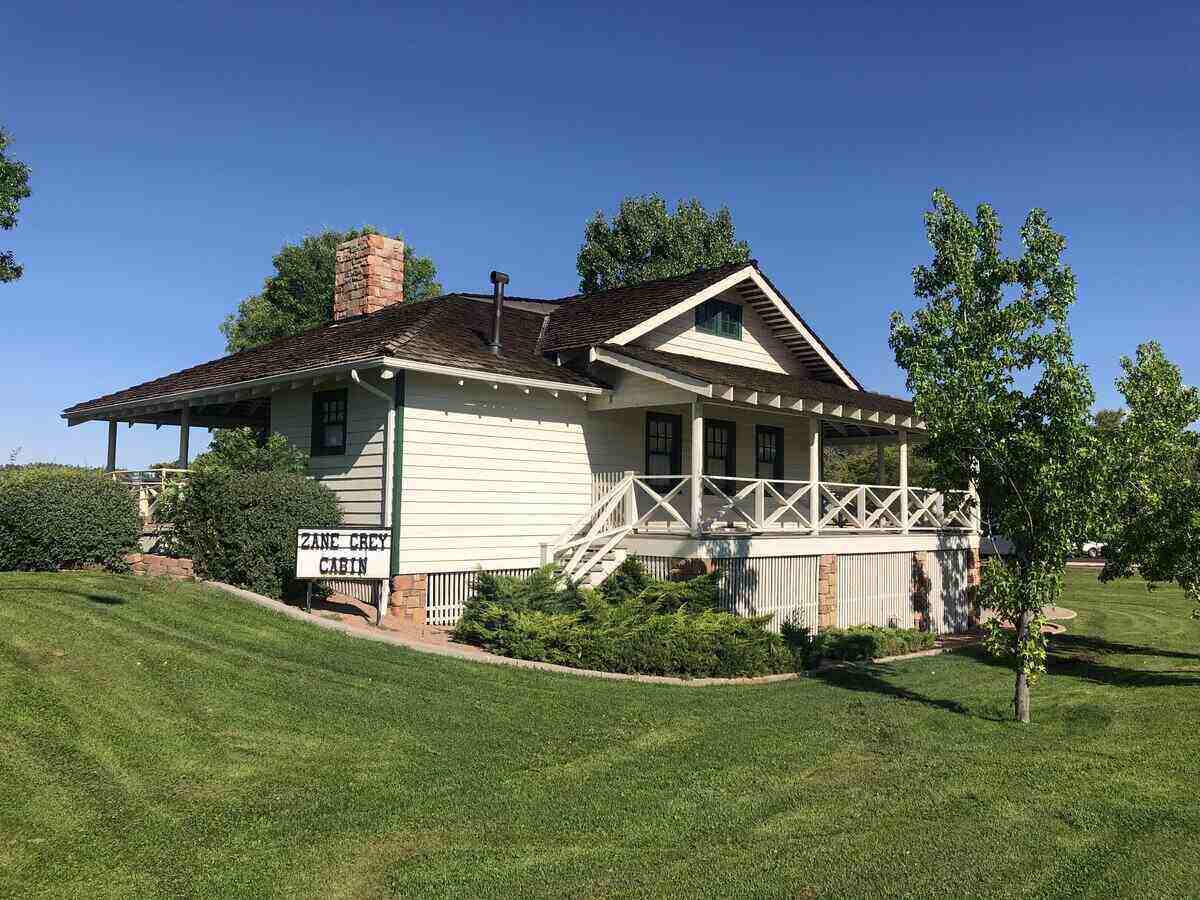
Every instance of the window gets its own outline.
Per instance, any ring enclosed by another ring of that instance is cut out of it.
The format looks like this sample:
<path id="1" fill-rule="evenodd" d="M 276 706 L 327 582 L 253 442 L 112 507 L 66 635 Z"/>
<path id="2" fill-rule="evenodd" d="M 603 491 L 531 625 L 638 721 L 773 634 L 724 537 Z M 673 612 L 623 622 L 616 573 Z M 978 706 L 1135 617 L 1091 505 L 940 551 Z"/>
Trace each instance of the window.
<path id="1" fill-rule="evenodd" d="M 312 456 L 341 455 L 346 452 L 347 395 L 347 388 L 313 393 L 313 415 L 311 445 Z"/>
<path id="2" fill-rule="evenodd" d="M 731 477 L 736 475 L 735 452 L 735 425 L 731 422 L 705 419 L 704 475 Z M 728 494 L 735 489 L 734 483 L 718 481 L 714 477 L 714 482 L 720 490 Z M 712 494 L 712 489 L 706 487 L 707 492 Z"/>
<path id="3" fill-rule="evenodd" d="M 647 413 L 646 424 L 646 474 L 650 476 L 675 475 L 681 474 L 681 444 L 682 420 L 681 416 L 656 413 Z M 675 487 L 676 481 L 672 479 L 659 479 L 650 482 L 651 488 L 660 493 Z"/>
<path id="4" fill-rule="evenodd" d="M 755 476 L 759 478 L 780 479 L 784 478 L 783 469 L 784 454 L 783 449 L 783 431 L 781 427 L 756 425 L 756 465 Z"/>
<path id="5" fill-rule="evenodd" d="M 708 334 L 740 340 L 742 336 L 742 307 L 737 304 L 714 299 L 710 299 L 697 307 L 695 323 L 698 331 Z"/>

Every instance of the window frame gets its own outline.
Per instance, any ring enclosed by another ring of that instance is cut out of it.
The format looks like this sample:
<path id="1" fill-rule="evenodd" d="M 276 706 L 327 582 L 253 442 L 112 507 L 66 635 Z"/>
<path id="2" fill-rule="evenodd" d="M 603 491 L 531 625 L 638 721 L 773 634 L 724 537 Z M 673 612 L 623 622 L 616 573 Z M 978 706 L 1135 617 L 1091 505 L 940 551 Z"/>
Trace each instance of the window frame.
<path id="1" fill-rule="evenodd" d="M 699 333 L 735 340 L 742 340 L 744 323 L 743 316 L 743 307 L 739 304 L 718 298 L 710 298 L 696 307 L 695 314 L 695 328 Z"/>
<path id="2" fill-rule="evenodd" d="M 672 442 L 669 453 L 670 459 L 670 475 L 682 475 L 682 448 L 683 424 L 682 415 L 648 411 L 646 414 L 644 430 L 644 470 L 648 485 L 657 492 L 662 493 L 675 487 L 679 480 L 652 475 L 650 471 L 651 443 L 651 425 L 655 422 L 664 423 L 672 426 Z"/>
<path id="3" fill-rule="evenodd" d="M 704 418 L 704 444 L 702 458 L 703 462 L 702 469 L 703 475 L 714 483 L 727 495 L 736 490 L 736 482 L 727 482 L 726 479 L 737 477 L 736 456 L 737 427 L 734 421 L 709 418 Z M 727 452 L 725 459 L 725 471 L 721 473 L 708 472 L 709 452 L 709 427 L 726 430 L 727 438 L 726 442 Z M 705 484 L 704 493 L 713 495 L 714 491 Z"/>
<path id="4" fill-rule="evenodd" d="M 312 429 L 310 437 L 310 455 L 315 457 L 320 456 L 344 456 L 348 450 L 349 390 L 344 388 L 312 392 Z M 341 444 L 337 446 L 324 444 L 325 427 L 327 423 L 324 415 L 324 404 L 331 401 L 340 401 L 342 405 L 341 436 Z"/>
<path id="5" fill-rule="evenodd" d="M 784 430 L 782 426 L 756 424 L 754 449 L 755 455 L 755 478 L 763 478 L 774 481 L 782 481 L 784 477 Z M 775 457 L 772 463 L 773 472 L 769 475 L 760 474 L 759 469 L 763 462 L 760 458 L 761 438 L 767 434 L 775 436 Z"/>

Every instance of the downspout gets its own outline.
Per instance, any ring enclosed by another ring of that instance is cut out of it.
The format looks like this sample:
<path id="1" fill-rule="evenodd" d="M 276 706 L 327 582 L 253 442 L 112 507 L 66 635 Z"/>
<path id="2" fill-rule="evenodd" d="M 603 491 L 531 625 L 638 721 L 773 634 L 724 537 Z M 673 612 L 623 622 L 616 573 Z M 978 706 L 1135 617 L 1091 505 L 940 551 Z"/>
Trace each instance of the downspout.
<path id="1" fill-rule="evenodd" d="M 387 392 L 362 380 L 357 369 L 351 369 L 349 375 L 355 384 L 384 401 L 387 405 L 384 443 L 385 467 L 383 488 L 381 492 L 381 526 L 391 529 L 391 540 L 392 546 L 390 571 L 394 572 L 397 561 L 396 542 L 397 530 L 393 525 L 394 510 L 396 506 L 394 498 L 398 493 L 395 488 L 395 468 L 396 420 L 397 416 L 396 405 Z M 378 625 L 386 611 L 391 588 L 391 577 L 382 592 L 377 604 L 378 618 Z M 397 388 L 404 377 L 402 370 L 399 374 Z"/>

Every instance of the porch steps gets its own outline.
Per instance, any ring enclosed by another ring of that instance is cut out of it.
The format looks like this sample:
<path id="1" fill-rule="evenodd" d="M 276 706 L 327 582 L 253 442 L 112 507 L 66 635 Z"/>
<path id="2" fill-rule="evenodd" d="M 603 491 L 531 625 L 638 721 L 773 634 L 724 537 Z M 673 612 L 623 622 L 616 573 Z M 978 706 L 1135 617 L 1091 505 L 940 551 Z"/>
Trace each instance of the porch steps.
<path id="1" fill-rule="evenodd" d="M 628 556 L 628 551 L 622 548 L 613 548 L 596 560 L 591 569 L 585 573 L 580 581 L 584 585 L 594 588 L 601 584 L 621 565 Z M 598 552 L 603 548 L 600 543 L 589 547 L 587 551 L 588 556 Z M 558 570 L 561 574 L 561 564 Z"/>
<path id="2" fill-rule="evenodd" d="M 622 548 L 614 548 L 600 558 L 585 576 L 582 582 L 591 587 L 597 587 L 613 573 L 624 561 L 628 555 L 628 551 Z"/>

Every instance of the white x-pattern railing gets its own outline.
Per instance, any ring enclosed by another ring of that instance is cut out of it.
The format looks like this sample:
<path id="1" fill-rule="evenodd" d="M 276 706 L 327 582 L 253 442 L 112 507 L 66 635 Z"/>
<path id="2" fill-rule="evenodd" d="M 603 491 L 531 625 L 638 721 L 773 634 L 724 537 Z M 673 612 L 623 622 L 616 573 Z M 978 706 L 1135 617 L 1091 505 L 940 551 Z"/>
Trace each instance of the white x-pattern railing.
<path id="1" fill-rule="evenodd" d="M 158 504 L 167 489 L 174 486 L 182 486 L 186 481 L 190 470 L 178 468 L 158 468 L 139 470 L 116 470 L 109 473 L 113 480 L 125 484 L 133 491 L 143 525 L 155 524 Z"/>
<path id="2" fill-rule="evenodd" d="M 941 493 L 928 488 L 774 479 L 701 476 L 702 521 L 694 525 L 689 521 L 692 475 L 647 476 L 627 471 L 616 475 L 607 472 L 594 493 L 598 498 L 587 512 L 568 527 L 551 547 L 552 556 L 559 561 L 563 573 L 573 578 L 588 572 L 634 530 L 706 533 L 734 530 L 770 533 L 788 531 L 801 534 L 862 533 L 898 533 L 949 530 L 972 531 L 978 528 L 976 503 L 968 492 Z"/>

